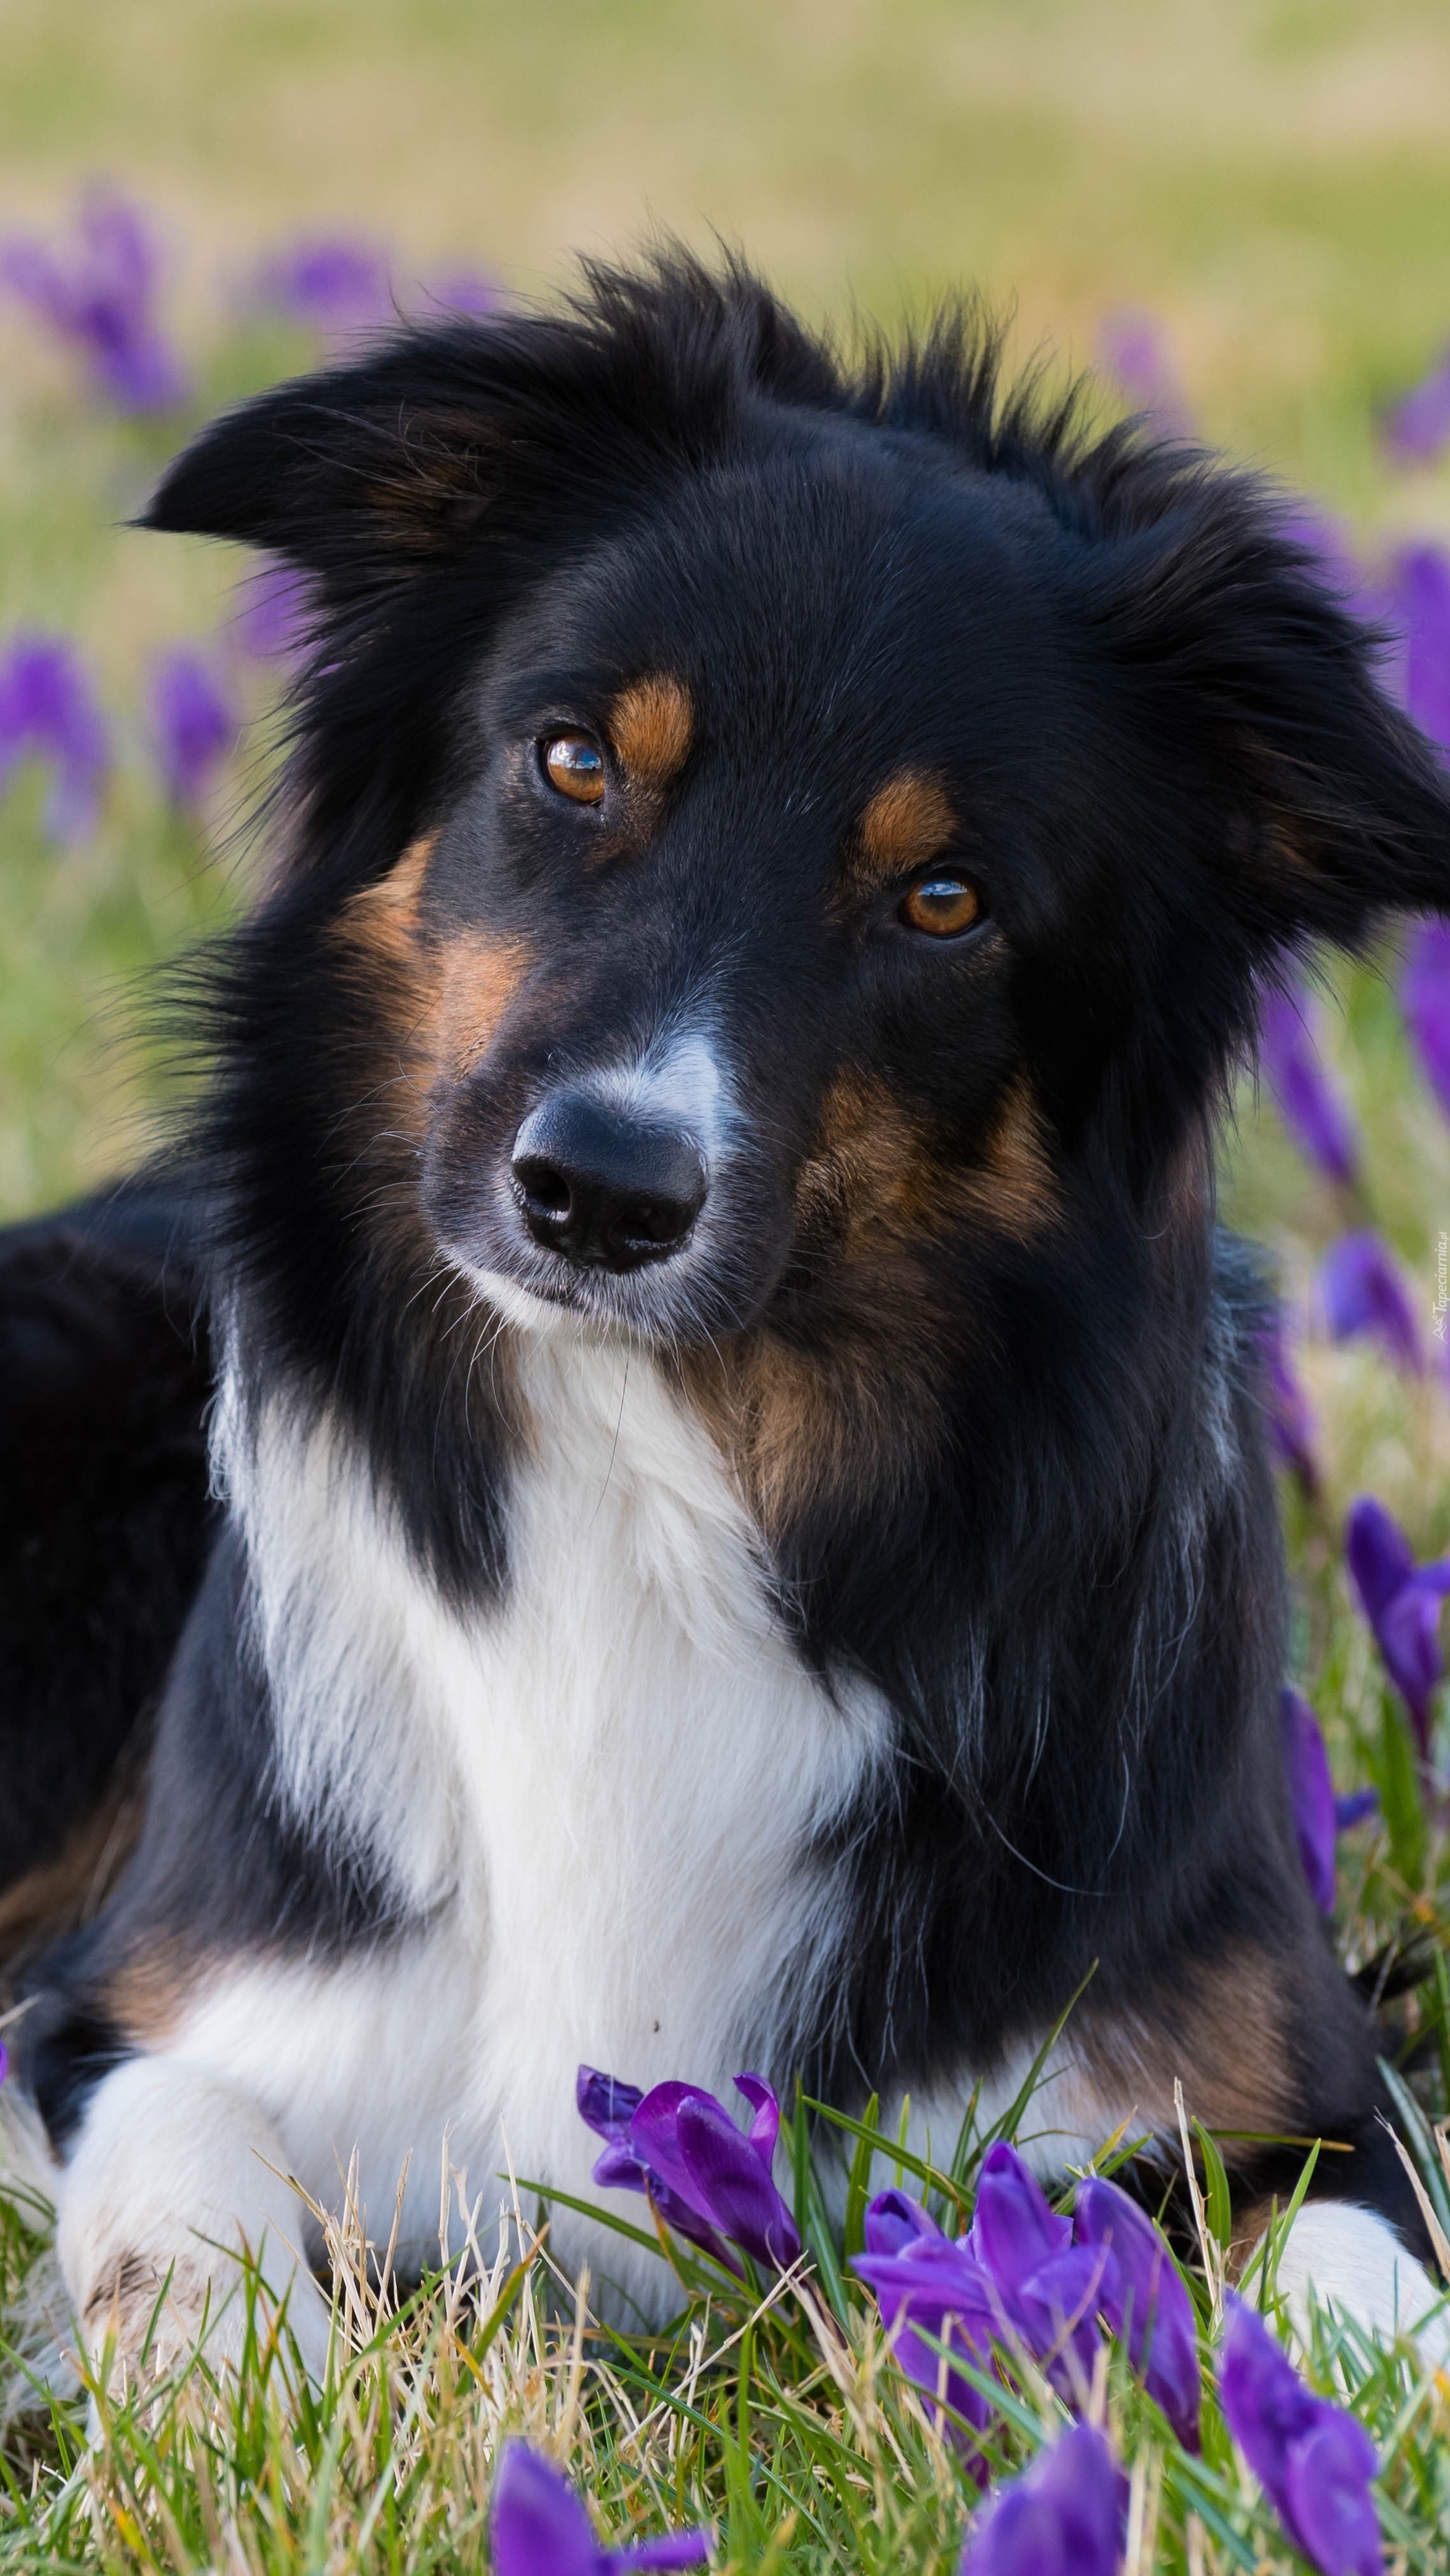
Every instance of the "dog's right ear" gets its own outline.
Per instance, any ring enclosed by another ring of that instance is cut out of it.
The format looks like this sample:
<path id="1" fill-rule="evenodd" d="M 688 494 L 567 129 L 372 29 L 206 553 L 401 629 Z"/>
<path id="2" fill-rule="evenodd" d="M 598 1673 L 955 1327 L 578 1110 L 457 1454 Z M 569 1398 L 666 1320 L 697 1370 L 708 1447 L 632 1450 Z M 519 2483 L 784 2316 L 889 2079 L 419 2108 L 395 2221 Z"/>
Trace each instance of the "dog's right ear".
<path id="1" fill-rule="evenodd" d="M 141 524 L 257 545 L 303 568 L 325 606 L 338 606 L 444 567 L 485 544 L 505 572 L 510 549 L 522 565 L 537 559 L 539 545 L 595 538 L 675 472 L 728 442 L 750 390 L 821 404 L 834 398 L 827 358 L 742 265 L 727 260 L 715 276 L 677 247 L 631 273 L 586 262 L 584 288 L 562 311 L 401 326 L 359 358 L 277 387 L 206 427 L 168 470 Z"/>
<path id="2" fill-rule="evenodd" d="M 545 360 L 558 352 L 529 345 L 529 326 L 504 323 L 402 329 L 366 357 L 279 386 L 209 424 L 170 466 L 140 524 L 155 530 L 203 534 L 263 548 L 300 566 L 338 601 L 454 561 L 492 510 L 503 534 L 551 491 L 555 509 L 579 481 L 560 472 L 571 390 Z"/>

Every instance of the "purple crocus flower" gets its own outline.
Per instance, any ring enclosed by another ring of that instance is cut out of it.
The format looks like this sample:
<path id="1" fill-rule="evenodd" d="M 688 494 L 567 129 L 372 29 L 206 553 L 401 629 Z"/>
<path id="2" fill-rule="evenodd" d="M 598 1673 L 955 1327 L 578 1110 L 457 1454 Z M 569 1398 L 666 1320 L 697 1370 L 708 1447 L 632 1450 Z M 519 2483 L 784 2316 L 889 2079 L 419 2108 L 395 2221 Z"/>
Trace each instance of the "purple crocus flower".
<path id="1" fill-rule="evenodd" d="M 1450 1117 L 1450 923 L 1437 919 L 1421 923 L 1411 942 L 1400 984 L 1400 997 L 1407 1027 L 1424 1071 L 1442 1109 Z"/>
<path id="2" fill-rule="evenodd" d="M 1177 436 L 1187 435 L 1191 428 L 1190 410 L 1164 330 L 1151 314 L 1126 307 L 1108 315 L 1099 326 L 1098 345 L 1100 358 L 1135 411 L 1147 416 L 1158 429 Z"/>
<path id="3" fill-rule="evenodd" d="M 1445 1670 L 1439 1635 L 1441 1604 L 1450 1587 L 1450 1556 L 1417 1567 L 1408 1538 L 1382 1504 L 1372 1497 L 1359 1497 L 1350 1509 L 1346 1535 L 1346 1555 L 1354 1584 L 1392 1682 L 1406 1701 L 1422 1762 L 1430 1761 L 1431 1697 Z"/>
<path id="4" fill-rule="evenodd" d="M 83 354 L 96 385 L 123 411 L 141 415 L 178 404 L 187 391 L 185 375 L 161 328 L 156 309 L 161 264 L 156 240 L 141 213 L 118 195 L 97 187 L 81 199 L 73 242 L 58 250 L 30 235 L 15 235 L 0 245 L 0 280 L 60 338 Z"/>
<path id="5" fill-rule="evenodd" d="M 85 837 L 96 825 L 110 756 L 106 729 L 96 698 L 74 647 L 64 639 L 35 635 L 17 637 L 0 661 L 0 784 L 19 760 L 32 753 L 53 764 L 54 783 L 45 813 L 45 828 L 52 839 L 65 844 Z"/>
<path id="6" fill-rule="evenodd" d="M 1383 2558 L 1378 2518 L 1369 2488 L 1380 2467 L 1372 2439 L 1353 2415 L 1310 2392 L 1257 2313 L 1231 2291 L 1226 2294 L 1227 2321 L 1219 2373 L 1219 2396 L 1233 2437 L 1266 2492 L 1291 2540 L 1325 2576 L 1379 2576 Z"/>
<path id="7" fill-rule="evenodd" d="M 188 647 L 177 647 L 162 659 L 153 676 L 151 699 L 152 728 L 164 783 L 172 804 L 195 810 L 234 746 L 239 730 L 239 718 L 228 702 L 208 661 Z"/>
<path id="8" fill-rule="evenodd" d="M 1200 2379 L 1194 2307 L 1162 2232 L 1117 2185 L 1091 2175 L 1079 2183 L 1074 2200 L 1074 2233 L 1077 2243 L 1112 2257 L 1104 2266 L 1098 2297 L 1099 2308 L 1111 2331 L 1125 2344 L 1131 2364 L 1189 2452 L 1199 2452 Z"/>
<path id="9" fill-rule="evenodd" d="M 891 2188 L 874 2196 L 864 2212 L 864 2236 L 866 2253 L 872 2256 L 896 2255 L 923 2241 L 930 2243 L 947 2241 L 941 2229 L 922 2204 L 899 2188 Z"/>
<path id="10" fill-rule="evenodd" d="M 1263 1003 L 1260 1018 L 1260 1059 L 1281 1118 L 1299 1150 L 1329 1178 L 1341 1185 L 1353 1184 L 1360 1152 L 1353 1118 L 1341 1091 L 1325 1071 L 1312 1029 L 1309 996 L 1298 990 L 1269 992 Z"/>
<path id="11" fill-rule="evenodd" d="M 1433 463 L 1450 437 L 1450 349 L 1428 374 L 1392 407 L 1385 420 L 1382 439 L 1391 463 L 1404 466 Z"/>
<path id="12" fill-rule="evenodd" d="M 1023 2475 L 1003 2488 L 972 2525 L 961 2561 L 960 2576 L 1115 2576 L 1122 2560 L 1129 2489 L 1104 2436 L 1096 2427 L 1080 2423 L 1061 2436 Z"/>
<path id="13" fill-rule="evenodd" d="M 1335 1900 L 1335 1860 L 1336 1816 L 1332 1777 L 1323 1735 L 1309 1701 L 1297 1690 L 1286 1686 L 1281 1690 L 1280 1703 L 1284 1758 L 1294 1825 L 1304 1871 L 1314 1900 L 1324 1914 L 1332 1913 Z"/>
<path id="14" fill-rule="evenodd" d="M 1056 2214 L 1019 2152 L 1001 2139 L 988 2152 L 981 2169 L 968 2246 L 996 2291 L 1006 2318 L 1069 2401 L 1081 2396 L 1091 2378 L 1098 2340 L 1093 2321 L 1110 2258 L 1099 2248 L 1072 2244 L 1072 2222 Z"/>
<path id="15" fill-rule="evenodd" d="M 951 2364 L 964 2360 L 985 2374 L 992 2368 L 993 2345 L 1004 2332 L 1001 2301 L 979 2263 L 963 2243 L 947 2239 L 926 2211 L 903 2192 L 893 2190 L 877 2196 L 866 2210 L 866 2250 L 854 2258 L 853 2268 L 877 2298 L 889 2347 L 900 2370 L 933 2399 L 939 2389 L 955 2417 L 981 2431 L 993 2411 L 984 2392 Z M 974 2474 L 985 2480 L 985 2466 L 976 2452 L 971 2459 Z"/>
<path id="16" fill-rule="evenodd" d="M 1412 1297 L 1401 1269 L 1381 1239 L 1368 1231 L 1341 1237 L 1324 1256 L 1317 1275 L 1318 1297 L 1329 1333 L 1337 1343 L 1364 1334 L 1378 1341 L 1395 1364 L 1416 1375 L 1423 1372 L 1424 1356 Z"/>
<path id="17" fill-rule="evenodd" d="M 1399 551 L 1388 566 L 1388 612 L 1403 635 L 1400 695 L 1407 711 L 1424 732 L 1444 750 L 1450 750 L 1450 555 L 1443 546 L 1421 541 Z"/>
<path id="18" fill-rule="evenodd" d="M 1379 1794 L 1372 1786 L 1357 1791 L 1336 1795 L 1334 1802 L 1335 1827 L 1337 1835 L 1347 1832 L 1377 1813 L 1380 1805 Z"/>
<path id="19" fill-rule="evenodd" d="M 1261 1393 L 1273 1448 L 1283 1466 L 1296 1476 L 1305 1494 L 1312 1500 L 1319 1492 L 1320 1476 L 1314 1445 L 1314 1425 L 1308 1402 L 1287 1354 L 1282 1308 L 1277 1303 L 1264 1321 L 1258 1338 L 1262 1362 Z"/>
<path id="20" fill-rule="evenodd" d="M 624 2576 L 630 2570 L 672 2570 L 698 2565 L 708 2558 L 712 2535 L 703 2529 L 686 2529 L 618 2552 L 603 2548 L 596 2538 L 586 2509 L 558 2469 L 517 2439 L 506 2445 L 496 2471 L 490 2504 L 490 2553 L 494 2576 Z"/>
<path id="21" fill-rule="evenodd" d="M 445 273 L 430 283 L 426 289 L 429 305 L 446 314 L 460 314 L 484 318 L 499 312 L 504 302 L 503 292 L 497 281 L 484 272 L 470 266 L 462 266 Z"/>
<path id="22" fill-rule="evenodd" d="M 304 327 L 335 335 L 374 326 L 394 318 L 390 256 L 380 245 L 356 236 L 321 234 L 296 239 L 265 262 L 256 285 L 262 303 Z"/>
<path id="23" fill-rule="evenodd" d="M 241 592 L 241 604 L 231 626 L 231 637 L 242 652 L 259 660 L 283 659 L 297 652 L 303 643 L 307 603 L 305 579 L 297 569 L 277 559 L 246 579 Z"/>
<path id="24" fill-rule="evenodd" d="M 581 2117 L 608 2143 L 592 2174 L 601 2185 L 645 2191 L 666 2223 L 734 2269 L 725 2241 L 739 2246 L 756 2262 L 784 2270 L 801 2255 L 801 2241 L 790 2211 L 772 2180 L 772 2168 L 780 2121 L 779 2103 L 771 2087 L 754 2074 L 739 2074 L 734 2082 L 753 2113 L 748 2133 L 743 2134 L 715 2096 L 679 2081 L 664 2082 L 644 2093 L 587 2067 L 579 2068 L 576 2097 Z"/>

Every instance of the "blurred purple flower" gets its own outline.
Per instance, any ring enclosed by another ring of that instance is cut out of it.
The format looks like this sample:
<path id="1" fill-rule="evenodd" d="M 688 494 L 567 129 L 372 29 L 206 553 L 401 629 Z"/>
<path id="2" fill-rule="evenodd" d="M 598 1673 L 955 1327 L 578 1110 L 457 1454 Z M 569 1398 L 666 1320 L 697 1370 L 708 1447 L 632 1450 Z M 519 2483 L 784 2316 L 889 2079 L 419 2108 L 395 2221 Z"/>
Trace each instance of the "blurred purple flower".
<path id="1" fill-rule="evenodd" d="M 1009 2323 L 1070 2402 L 1081 2402 L 1091 2377 L 1099 2340 L 1093 2320 L 1110 2257 L 1101 2249 L 1073 2245 L 1071 2222 L 1055 2213 L 1019 2152 L 1001 2139 L 989 2151 L 982 2165 L 967 2246 L 996 2290 Z"/>
<path id="2" fill-rule="evenodd" d="M 601 2185 L 647 2192 L 667 2224 L 735 2269 L 723 2239 L 740 2246 L 753 2260 L 784 2270 L 802 2251 L 794 2218 L 771 2178 L 780 2120 L 779 2104 L 772 2088 L 756 2075 L 740 2074 L 734 2082 L 754 2114 L 744 2136 L 723 2106 L 712 2094 L 678 2081 L 661 2083 L 645 2094 L 593 2069 L 579 2068 L 575 2098 L 582 2118 L 608 2143 L 592 2174 Z"/>
<path id="3" fill-rule="evenodd" d="M 1097 2302 L 1111 2332 L 1124 2342 L 1133 2367 L 1187 2449 L 1198 2453 L 1201 2390 L 1194 2306 L 1162 2232 L 1118 2186 L 1091 2175 L 1079 2183 L 1074 2200 L 1074 2236 L 1078 2243 L 1108 2254 Z"/>
<path id="4" fill-rule="evenodd" d="M 1362 1334 L 1378 1340 L 1394 1363 L 1414 1374 L 1422 1373 L 1425 1362 L 1413 1304 L 1403 1273 L 1380 1238 L 1367 1231 L 1339 1238 L 1322 1258 L 1317 1277 L 1318 1298 L 1330 1336 L 1338 1343 Z"/>
<path id="5" fill-rule="evenodd" d="M 1347 1523 L 1346 1554 L 1352 1578 L 1391 1680 L 1408 1707 L 1422 1762 L 1430 1761 L 1431 1695 L 1445 1672 L 1440 1639 L 1441 1604 L 1450 1587 L 1450 1556 L 1417 1567 L 1408 1538 L 1382 1504 L 1372 1497 L 1361 1497 L 1352 1505 Z"/>
<path id="6" fill-rule="evenodd" d="M 960 2576 L 1114 2576 L 1122 2558 L 1129 2489 L 1103 2434 L 1093 2426 L 1081 2423 L 1064 2434 L 1017 2479 L 1003 2487 L 972 2524 L 961 2561 Z"/>
<path id="7" fill-rule="evenodd" d="M 1309 996 L 1301 991 L 1274 991 L 1266 995 L 1260 1016 L 1260 1059 L 1284 1124 L 1302 1153 L 1332 1180 L 1346 1186 L 1354 1181 L 1358 1160 L 1358 1141 L 1352 1115 L 1337 1085 L 1325 1071 L 1311 1025 Z"/>
<path id="8" fill-rule="evenodd" d="M 1389 564 L 1387 611 L 1403 635 L 1401 701 L 1416 724 L 1444 750 L 1450 750 L 1450 554 L 1439 544 L 1421 542 L 1401 549 Z"/>
<path id="9" fill-rule="evenodd" d="M 447 272 L 428 284 L 426 291 L 429 306 L 445 314 L 460 314 L 484 318 L 501 310 L 504 300 L 503 292 L 497 281 L 481 270 L 465 266 Z"/>
<path id="10" fill-rule="evenodd" d="M 1000 2302 L 979 2263 L 963 2244 L 946 2238 L 926 2211 L 900 2191 L 881 2194 L 869 2205 L 865 2221 L 866 2249 L 852 2264 L 878 2301 L 888 2345 L 899 2368 L 928 2396 L 935 2398 L 940 2387 L 946 2405 L 965 2423 L 983 2430 L 993 2411 L 984 2392 L 951 2364 L 966 2361 L 985 2374 L 992 2369 L 992 2345 L 1004 2332 Z M 970 2456 L 974 2475 L 985 2478 L 985 2466 L 976 2452 Z"/>
<path id="11" fill-rule="evenodd" d="M 1334 1802 L 1334 1813 L 1336 1834 L 1347 1832 L 1378 1813 L 1380 1805 L 1379 1794 L 1373 1787 L 1367 1787 L 1357 1791 L 1336 1795 Z"/>
<path id="12" fill-rule="evenodd" d="M 209 663 L 191 648 L 177 647 L 163 658 L 154 671 L 151 696 L 152 729 L 162 775 L 170 801 L 178 807 L 194 809 L 201 803 L 212 781 L 232 750 L 240 729 L 239 718 L 227 700 Z"/>
<path id="13" fill-rule="evenodd" d="M 96 699 L 74 647 L 64 639 L 35 635 L 17 637 L 0 661 L 0 784 L 23 757 L 36 754 L 53 764 L 54 783 L 45 814 L 45 828 L 52 839 L 65 844 L 85 837 L 96 827 L 110 755 L 107 731 Z"/>
<path id="14" fill-rule="evenodd" d="M 1314 1449 L 1314 1426 L 1308 1403 L 1286 1352 L 1283 1308 L 1276 1302 L 1260 1330 L 1259 1343 L 1262 1365 L 1261 1393 L 1273 1446 L 1282 1464 L 1297 1477 L 1305 1494 L 1312 1500 L 1319 1490 L 1319 1471 Z"/>
<path id="15" fill-rule="evenodd" d="M 1422 1066 L 1442 1109 L 1450 1117 L 1450 923 L 1436 918 L 1420 924 L 1412 937 L 1401 980 L 1400 995 L 1406 1023 Z"/>
<path id="16" fill-rule="evenodd" d="M 1279 521 L 1282 533 L 1312 557 L 1314 569 L 1351 612 L 1381 627 L 1394 616 L 1394 605 L 1380 579 L 1370 574 L 1357 552 L 1347 527 L 1315 501 L 1297 496 Z"/>
<path id="17" fill-rule="evenodd" d="M 1450 349 L 1427 376 L 1392 407 L 1384 422 L 1383 441 L 1391 462 L 1403 466 L 1433 462 L 1450 437 Z"/>
<path id="18" fill-rule="evenodd" d="M 1294 1688 L 1284 1687 L 1280 1695 L 1282 1739 L 1292 1815 L 1301 1859 L 1313 1899 L 1324 1914 L 1332 1913 L 1335 1901 L 1335 1862 L 1336 1818 L 1332 1775 L 1321 1729 L 1308 1700 Z"/>
<path id="19" fill-rule="evenodd" d="M 161 263 L 155 238 L 139 211 L 117 195 L 97 187 L 81 198 L 72 241 L 57 249 L 31 235 L 13 235 L 0 244 L 0 278 L 56 335 L 83 354 L 95 382 L 122 411 L 138 414 L 171 408 L 186 396 L 187 380 L 160 324 L 156 309 Z"/>
<path id="20" fill-rule="evenodd" d="M 712 2535 L 703 2529 L 684 2530 L 620 2551 L 605 2550 L 597 2540 L 586 2509 L 559 2470 L 518 2439 L 507 2443 L 496 2470 L 490 2504 L 490 2554 L 494 2576 L 626 2576 L 626 2570 L 670 2570 L 699 2565 L 709 2556 Z"/>
<path id="21" fill-rule="evenodd" d="M 1190 411 L 1164 329 L 1153 316 L 1139 309 L 1123 308 L 1104 317 L 1098 332 L 1099 359 L 1115 379 L 1134 411 L 1148 416 L 1156 428 L 1172 435 L 1188 435 L 1192 427 Z"/>
<path id="22" fill-rule="evenodd" d="M 261 269 L 256 287 L 261 303 L 298 324 L 331 335 L 374 326 L 394 318 L 390 255 L 379 245 L 357 236 L 322 234 L 297 239 L 273 255 Z"/>
<path id="23" fill-rule="evenodd" d="M 240 587 L 240 604 L 230 629 L 231 638 L 243 652 L 259 660 L 281 659 L 298 651 L 304 640 L 307 597 L 304 575 L 283 561 L 275 560 L 264 564 L 261 570 L 247 577 Z"/>
<path id="24" fill-rule="evenodd" d="M 1384 2562 L 1379 2525 L 1370 2487 L 1380 2468 L 1374 2445 L 1365 2429 L 1351 2414 L 1310 2392 L 1255 2310 L 1230 2290 L 1226 2295 L 1227 2321 L 1219 2372 L 1219 2395 L 1233 2438 L 1266 2492 L 1291 2540 L 1324 2576 L 1378 2576 Z"/>

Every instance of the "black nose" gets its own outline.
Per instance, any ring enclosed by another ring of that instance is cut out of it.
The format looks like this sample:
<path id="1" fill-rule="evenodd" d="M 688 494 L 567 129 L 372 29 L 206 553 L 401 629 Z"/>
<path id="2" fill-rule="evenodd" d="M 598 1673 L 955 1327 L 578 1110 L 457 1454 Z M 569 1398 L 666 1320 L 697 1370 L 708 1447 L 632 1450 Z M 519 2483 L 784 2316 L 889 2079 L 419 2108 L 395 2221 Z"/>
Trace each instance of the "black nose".
<path id="1" fill-rule="evenodd" d="M 690 1135 L 670 1126 L 645 1123 L 580 1093 L 560 1092 L 547 1099 L 525 1119 L 514 1141 L 512 1169 L 525 1223 L 535 1242 L 577 1263 L 623 1273 L 668 1256 L 685 1238 L 706 1197 L 706 1177 L 699 1149 Z"/>

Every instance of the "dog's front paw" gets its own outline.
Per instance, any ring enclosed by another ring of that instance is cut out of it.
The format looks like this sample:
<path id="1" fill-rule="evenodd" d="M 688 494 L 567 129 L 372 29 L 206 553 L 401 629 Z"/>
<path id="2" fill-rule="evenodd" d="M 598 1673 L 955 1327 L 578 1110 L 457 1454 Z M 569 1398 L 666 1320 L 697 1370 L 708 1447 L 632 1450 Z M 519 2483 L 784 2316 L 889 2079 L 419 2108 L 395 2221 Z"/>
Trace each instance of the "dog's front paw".
<path id="1" fill-rule="evenodd" d="M 60 2184 L 58 2250 L 83 2344 L 106 2384 L 161 2376 L 200 2354 L 214 2370 L 238 2362 L 249 2344 L 276 2347 L 286 2367 L 294 2345 L 306 2372 L 320 2382 L 328 2365 L 331 2314 L 300 2249 L 306 2208 L 284 2178 L 282 2145 L 255 2102 L 215 2081 L 161 2060 L 137 2059 L 116 2070 L 98 2087 Z"/>
<path id="2" fill-rule="evenodd" d="M 307 2375 L 320 2385 L 326 2375 L 331 2320 L 312 2276 L 293 2266 L 280 2296 L 240 2257 L 232 2261 L 220 2252 L 207 2261 L 199 2248 L 196 2258 L 181 2256 L 164 2265 L 155 2254 L 130 2252 L 105 2268 L 79 2308 L 79 2327 L 98 2382 L 110 2388 L 168 2377 L 200 2358 L 213 2373 L 239 2365 L 249 2340 L 256 2351 L 277 2350 L 286 2368 L 295 2353 Z"/>

